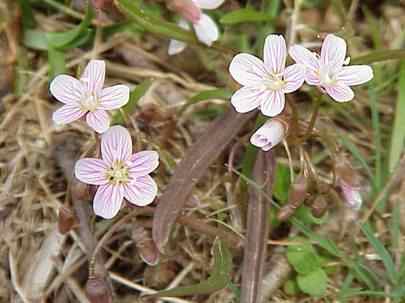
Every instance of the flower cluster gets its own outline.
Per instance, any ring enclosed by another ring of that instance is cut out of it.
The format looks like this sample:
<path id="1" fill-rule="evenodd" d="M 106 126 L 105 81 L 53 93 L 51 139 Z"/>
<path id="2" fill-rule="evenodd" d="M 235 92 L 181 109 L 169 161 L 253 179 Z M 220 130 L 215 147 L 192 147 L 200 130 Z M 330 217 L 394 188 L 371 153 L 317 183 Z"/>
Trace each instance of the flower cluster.
<path id="1" fill-rule="evenodd" d="M 137 206 L 144 206 L 152 203 L 157 194 L 157 183 L 148 175 L 159 166 L 159 154 L 154 151 L 144 151 L 132 154 L 132 141 L 129 131 L 121 126 L 110 126 L 110 117 L 107 111 L 118 109 L 127 103 L 129 99 L 129 88 L 124 85 L 117 85 L 103 89 L 105 77 L 105 62 L 100 60 L 91 60 L 85 69 L 81 79 L 76 79 L 68 75 L 59 75 L 51 82 L 50 91 L 55 98 L 64 104 L 61 108 L 54 112 L 53 119 L 57 124 L 66 124 L 83 118 L 93 130 L 101 134 L 101 153 L 102 159 L 90 158 L 79 159 L 75 166 L 75 175 L 77 179 L 86 184 L 98 186 L 93 202 L 93 206 L 95 214 L 108 219 L 114 217 L 120 209 L 124 198 L 129 202 Z"/>
<path id="2" fill-rule="evenodd" d="M 182 28 L 186 30 L 190 30 L 190 26 L 189 22 L 191 23 L 197 36 L 198 40 L 205 44 L 209 46 L 219 38 L 219 32 L 218 28 L 216 24 L 211 17 L 205 14 L 201 11 L 202 9 L 211 10 L 217 8 L 223 4 L 224 0 L 192 0 L 191 4 L 187 6 L 184 5 L 178 9 L 182 14 L 184 18 L 182 18 L 178 21 L 178 25 Z M 184 42 L 176 40 L 171 40 L 170 42 L 168 51 L 169 55 L 173 55 L 177 54 L 181 52 L 186 48 L 186 44 Z"/>
<path id="3" fill-rule="evenodd" d="M 334 100 L 338 102 L 346 102 L 354 99 L 354 93 L 350 86 L 362 84 L 372 79 L 374 73 L 369 65 L 358 65 L 346 66 L 349 62 L 349 58 L 346 58 L 347 43 L 341 38 L 329 33 L 322 44 L 320 55 L 312 52 L 300 45 L 294 45 L 289 49 L 289 53 L 296 63 L 286 67 L 287 49 L 284 38 L 280 35 L 269 35 L 266 39 L 264 47 L 264 61 L 252 55 L 244 53 L 236 55 L 231 62 L 229 70 L 233 78 L 243 86 L 232 97 L 231 102 L 237 112 L 244 113 L 259 108 L 264 116 L 274 117 L 280 114 L 285 106 L 285 94 L 296 91 L 303 85 L 304 81 L 309 85 L 318 87 L 322 92 L 327 94 Z M 286 127 L 274 118 L 261 127 L 251 138 L 251 143 L 266 151 L 280 142 L 286 134 Z"/>

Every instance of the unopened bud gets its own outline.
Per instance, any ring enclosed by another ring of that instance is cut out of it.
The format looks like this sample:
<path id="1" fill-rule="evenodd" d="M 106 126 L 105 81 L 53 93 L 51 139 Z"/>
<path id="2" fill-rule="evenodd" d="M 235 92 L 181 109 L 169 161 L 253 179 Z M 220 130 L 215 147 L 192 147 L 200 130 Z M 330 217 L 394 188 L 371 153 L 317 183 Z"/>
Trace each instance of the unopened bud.
<path id="1" fill-rule="evenodd" d="M 308 186 L 308 178 L 302 174 L 297 177 L 297 178 L 291 186 L 289 190 L 288 197 L 288 204 L 282 207 L 278 214 L 278 218 L 281 222 L 287 220 L 290 216 L 294 214 L 295 210 L 300 206 L 301 206 L 305 199 L 307 194 Z"/>
<path id="2" fill-rule="evenodd" d="M 311 206 L 312 213 L 315 217 L 319 218 L 323 216 L 323 215 L 327 209 L 327 203 L 325 199 L 324 195 L 320 194 L 322 195 L 318 195 L 312 203 Z"/>
<path id="3" fill-rule="evenodd" d="M 362 198 L 360 192 L 361 188 L 359 183 L 359 177 L 358 173 L 354 170 L 344 155 L 340 155 L 337 161 L 335 169 L 337 182 L 339 188 L 345 201 L 348 206 L 355 210 L 360 210 L 362 203 Z"/>
<path id="4" fill-rule="evenodd" d="M 95 276 L 90 276 L 86 284 L 85 291 L 86 289 L 86 294 L 88 298 L 91 303 L 112 303 L 112 293 L 110 288 L 106 280 L 103 278 Z"/>
<path id="5" fill-rule="evenodd" d="M 268 151 L 269 150 L 278 144 L 283 140 L 287 133 L 287 129 L 288 124 L 283 120 L 275 118 L 268 121 L 255 132 L 250 139 L 251 144 L 260 148 L 264 151 Z"/>
<path id="6" fill-rule="evenodd" d="M 112 5 L 113 0 L 91 0 L 91 2 L 94 8 L 99 9 L 103 9 Z"/>
<path id="7" fill-rule="evenodd" d="M 91 196 L 90 192 L 90 188 L 88 185 L 81 182 L 75 178 L 73 178 L 72 181 L 71 188 L 71 192 L 72 198 L 74 202 L 78 201 L 82 201 L 89 200 Z"/>
<path id="8" fill-rule="evenodd" d="M 199 7 L 191 0 L 169 0 L 167 6 L 169 9 L 178 13 L 185 19 L 195 24 L 196 23 L 200 20 L 201 15 L 201 11 Z"/>
<path id="9" fill-rule="evenodd" d="M 143 261 L 147 264 L 152 266 L 156 265 L 159 261 L 160 256 L 159 251 L 157 247 L 152 239 L 151 234 L 143 227 L 138 225 L 135 228 L 132 236 L 135 242 L 139 255 Z"/>
<path id="10" fill-rule="evenodd" d="M 75 223 L 75 218 L 74 213 L 70 208 L 66 206 L 63 206 L 59 208 L 58 221 L 58 227 L 59 231 L 61 234 L 65 234 L 70 231 Z"/>

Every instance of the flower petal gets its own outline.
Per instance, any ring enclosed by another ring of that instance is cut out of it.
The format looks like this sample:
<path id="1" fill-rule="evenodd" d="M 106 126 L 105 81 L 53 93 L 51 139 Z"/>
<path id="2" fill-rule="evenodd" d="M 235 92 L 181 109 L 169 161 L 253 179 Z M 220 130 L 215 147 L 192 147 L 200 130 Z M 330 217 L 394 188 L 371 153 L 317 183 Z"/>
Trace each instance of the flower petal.
<path id="1" fill-rule="evenodd" d="M 129 166 L 129 172 L 131 176 L 144 176 L 149 174 L 157 168 L 159 164 L 159 155 L 157 152 L 153 151 L 142 151 L 132 155 L 130 160 L 131 164 Z"/>
<path id="2" fill-rule="evenodd" d="M 201 16 L 198 22 L 194 24 L 193 24 L 195 31 L 198 40 L 209 46 L 211 46 L 213 42 L 215 42 L 219 37 L 219 31 L 217 26 L 215 22 L 209 16 L 205 14 L 201 14 Z"/>
<path id="3" fill-rule="evenodd" d="M 305 74 L 305 82 L 310 85 L 319 86 L 320 86 L 321 83 L 319 73 L 318 71 L 315 71 L 307 68 Z"/>
<path id="4" fill-rule="evenodd" d="M 181 41 L 175 40 L 171 39 L 173 40 L 170 40 L 168 49 L 168 53 L 170 56 L 178 54 L 182 52 L 187 46 L 187 44 Z"/>
<path id="5" fill-rule="evenodd" d="M 287 67 L 284 72 L 284 80 L 286 83 L 283 89 L 284 93 L 290 93 L 297 90 L 298 89 L 302 86 L 305 78 L 305 72 L 306 70 L 303 64 L 294 64 Z"/>
<path id="6" fill-rule="evenodd" d="M 132 152 L 132 140 L 130 135 L 127 129 L 121 126 L 112 126 L 106 132 L 102 134 L 101 141 L 101 149 L 102 157 L 108 164 L 112 164 L 115 160 L 126 161 L 130 160 Z"/>
<path id="7" fill-rule="evenodd" d="M 279 74 L 283 72 L 285 67 L 287 54 L 286 44 L 283 36 L 279 35 L 268 35 L 265 41 L 264 50 L 264 63 L 268 70 L 275 74 Z"/>
<path id="8" fill-rule="evenodd" d="M 119 211 L 121 207 L 123 201 L 124 191 L 123 187 L 119 185 L 106 184 L 99 186 L 93 200 L 93 207 L 95 214 L 102 217 L 106 219 L 110 219 L 114 217 Z"/>
<path id="9" fill-rule="evenodd" d="M 354 97 L 354 93 L 352 89 L 348 86 L 344 84 L 336 84 L 338 85 L 329 86 L 325 86 L 324 88 L 329 96 L 333 98 L 335 101 L 340 102 L 346 102 L 351 101 Z"/>
<path id="10" fill-rule="evenodd" d="M 320 60 L 321 64 L 336 68 L 342 67 L 345 60 L 347 47 L 345 40 L 337 36 L 332 34 L 328 34 L 322 44 Z"/>
<path id="11" fill-rule="evenodd" d="M 367 65 L 353 65 L 351 66 L 347 66 L 343 67 L 337 76 L 337 80 L 341 81 L 342 82 L 346 85 L 350 86 L 362 84 L 369 81 L 373 78 L 373 71 L 371 67 Z"/>
<path id="12" fill-rule="evenodd" d="M 231 102 L 237 112 L 241 113 L 245 113 L 253 110 L 259 107 L 264 97 L 268 95 L 268 92 L 254 88 L 248 87 L 242 87 L 234 93 L 231 99 Z"/>
<path id="13" fill-rule="evenodd" d="M 108 181 L 106 177 L 106 171 L 108 168 L 108 166 L 103 160 L 94 158 L 84 158 L 77 161 L 75 165 L 75 177 L 82 182 L 87 184 L 96 185 L 105 185 Z"/>
<path id="14" fill-rule="evenodd" d="M 307 68 L 314 70 L 318 70 L 319 68 L 319 61 L 315 53 L 300 45 L 294 45 L 289 48 L 289 55 L 293 58 L 296 63 L 302 64 Z"/>
<path id="15" fill-rule="evenodd" d="M 157 194 L 158 188 L 156 182 L 148 175 L 139 177 L 132 182 L 128 184 L 124 185 L 124 196 L 126 200 L 131 203 L 138 206 L 145 206 L 153 202 Z"/>
<path id="16" fill-rule="evenodd" d="M 50 85 L 50 91 L 53 96 L 59 101 L 66 104 L 79 104 L 83 94 L 86 92 L 86 87 L 78 80 L 68 75 L 57 75 L 52 81 Z"/>
<path id="17" fill-rule="evenodd" d="M 222 5 L 223 4 L 225 0 L 193 0 L 193 1 L 198 7 L 202 9 L 206 9 L 210 10 L 211 9 L 215 9 Z"/>
<path id="18" fill-rule="evenodd" d="M 285 97 L 284 93 L 280 90 L 276 91 L 270 91 L 268 98 L 264 99 L 261 103 L 261 111 L 263 115 L 271 117 L 277 116 L 279 114 L 283 111 L 285 104 Z"/>
<path id="19" fill-rule="evenodd" d="M 102 60 L 91 60 L 86 67 L 82 76 L 80 80 L 85 83 L 86 83 L 88 91 L 96 94 L 100 93 L 104 84 L 105 78 L 105 62 Z"/>
<path id="20" fill-rule="evenodd" d="M 100 109 L 93 112 L 88 112 L 86 116 L 86 121 L 91 128 L 98 133 L 101 133 L 106 132 L 110 125 L 110 118 L 108 114 L 105 110 Z"/>
<path id="21" fill-rule="evenodd" d="M 256 86 L 261 83 L 263 78 L 267 73 L 266 69 L 263 62 L 258 58 L 252 55 L 244 53 L 236 55 L 232 60 L 229 67 L 229 71 L 233 78 L 240 84 L 246 86 Z"/>
<path id="22" fill-rule="evenodd" d="M 267 151 L 269 150 L 278 144 L 283 140 L 285 133 L 285 128 L 283 124 L 276 119 L 274 119 L 267 122 L 262 126 L 254 133 L 250 139 L 251 144 L 258 147 L 262 148 L 262 150 Z"/>
<path id="23" fill-rule="evenodd" d="M 116 85 L 114 86 L 102 89 L 101 93 L 99 97 L 100 104 L 99 108 L 101 109 L 108 110 L 117 109 L 123 106 L 128 103 L 130 91 L 129 89 L 130 88 L 125 85 Z"/>
<path id="24" fill-rule="evenodd" d="M 52 118 L 55 123 L 60 124 L 67 124 L 77 120 L 84 116 L 86 112 L 80 110 L 80 108 L 78 105 L 66 104 L 68 105 L 64 105 L 60 108 L 54 112 Z"/>

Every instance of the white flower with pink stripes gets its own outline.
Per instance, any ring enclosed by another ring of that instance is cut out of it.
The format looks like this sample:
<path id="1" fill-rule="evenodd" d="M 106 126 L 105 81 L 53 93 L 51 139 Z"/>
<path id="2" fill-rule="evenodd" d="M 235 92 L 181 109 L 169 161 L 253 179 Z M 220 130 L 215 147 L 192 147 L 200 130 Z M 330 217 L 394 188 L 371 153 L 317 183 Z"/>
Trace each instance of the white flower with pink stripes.
<path id="1" fill-rule="evenodd" d="M 124 198 L 129 202 L 137 206 L 145 206 L 152 203 L 157 194 L 157 185 L 149 174 L 157 168 L 159 164 L 159 156 L 157 152 L 153 151 L 141 151 L 132 155 L 132 142 L 131 137 L 127 129 L 121 126 L 114 126 L 101 135 L 101 153 L 102 159 L 92 158 L 85 158 L 78 161 L 75 166 L 75 175 L 77 179 L 84 183 L 98 186 L 93 203 L 93 207 L 95 214 L 104 218 L 109 219 L 115 216 L 121 208 Z"/>
<path id="2" fill-rule="evenodd" d="M 51 82 L 50 91 L 55 98 L 64 104 L 62 107 L 53 113 L 53 120 L 58 124 L 67 124 L 84 117 L 90 127 L 100 134 L 104 132 L 110 127 L 110 117 L 107 111 L 118 109 L 127 103 L 129 99 L 129 88 L 124 85 L 119 85 L 103 88 L 105 77 L 105 62 L 101 60 L 91 60 L 85 69 L 83 74 L 79 80 L 69 75 L 59 75 Z"/>
<path id="3" fill-rule="evenodd" d="M 300 88 L 304 82 L 305 72 L 305 67 L 300 64 L 296 64 L 286 67 L 287 50 L 284 38 L 280 35 L 270 35 L 265 39 L 264 52 L 264 61 L 252 55 L 244 53 L 236 55 L 233 59 L 230 65 L 229 70 L 232 76 L 242 87 L 232 95 L 231 102 L 237 112 L 244 113 L 254 110 L 259 107 L 263 115 L 272 117 L 281 113 L 285 106 L 285 94 L 293 92 Z"/>
<path id="4" fill-rule="evenodd" d="M 346 102 L 354 99 L 354 93 L 350 86 L 358 85 L 367 82 L 373 78 L 373 72 L 371 67 L 367 65 L 358 65 L 346 66 L 349 62 L 349 58 L 346 57 L 347 46 L 345 40 L 332 34 L 328 34 L 322 44 L 320 56 L 299 45 L 292 46 L 289 51 L 290 56 L 298 63 L 305 65 L 306 69 L 306 74 L 305 79 L 308 84 L 320 87 L 325 92 L 337 102 Z"/>

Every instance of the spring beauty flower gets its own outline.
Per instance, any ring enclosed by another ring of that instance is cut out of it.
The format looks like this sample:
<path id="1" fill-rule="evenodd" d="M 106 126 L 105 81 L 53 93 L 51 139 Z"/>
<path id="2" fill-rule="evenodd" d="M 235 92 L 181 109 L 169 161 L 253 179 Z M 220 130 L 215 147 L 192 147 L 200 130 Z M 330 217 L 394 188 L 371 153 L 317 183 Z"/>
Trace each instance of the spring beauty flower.
<path id="1" fill-rule="evenodd" d="M 132 155 L 132 141 L 129 133 L 127 129 L 121 126 L 113 126 L 101 136 L 101 151 L 102 159 L 90 158 L 80 159 L 75 166 L 75 175 L 77 179 L 84 183 L 98 186 L 93 202 L 93 207 L 95 214 L 107 219 L 113 218 L 117 214 L 121 207 L 124 198 L 129 202 L 137 206 L 145 206 L 152 203 L 157 193 L 157 183 L 148 175 L 158 167 L 159 163 L 159 157 L 157 152 L 153 151 L 141 151 Z"/>
<path id="2" fill-rule="evenodd" d="M 103 88 L 105 77 L 105 62 L 101 60 L 91 60 L 86 67 L 83 74 L 79 80 L 69 75 L 59 75 L 50 83 L 50 92 L 56 99 L 64 104 L 62 107 L 53 113 L 53 120 L 58 124 L 67 124 L 84 117 L 89 126 L 97 132 L 102 133 L 106 131 L 110 125 L 110 118 L 107 111 L 117 109 L 121 107 L 127 103 L 129 99 L 129 88 L 124 85 L 115 85 L 107 88 Z"/>
<path id="3" fill-rule="evenodd" d="M 187 10 L 182 14 L 185 19 L 179 19 L 178 25 L 182 28 L 186 30 L 190 30 L 190 26 L 189 22 L 191 22 L 198 40 L 207 45 L 210 46 L 219 38 L 219 30 L 216 24 L 212 18 L 206 14 L 202 13 L 201 9 L 205 9 L 210 10 L 218 8 L 225 0 L 192 0 L 192 4 L 187 6 Z M 179 53 L 183 51 L 187 46 L 184 42 L 176 40 L 171 40 L 169 44 L 168 53 L 170 55 L 174 55 Z"/>
<path id="4" fill-rule="evenodd" d="M 233 59 L 230 65 L 229 70 L 233 78 L 244 87 L 242 87 L 232 95 L 231 102 L 237 112 L 244 113 L 260 108 L 263 115 L 273 117 L 279 114 L 283 111 L 285 104 L 285 94 L 296 91 L 303 84 L 305 75 L 305 67 L 299 64 L 296 64 L 285 67 L 287 54 L 286 44 L 284 38 L 280 35 L 270 35 L 265 39 L 264 52 L 264 61 L 263 61 L 252 55 L 245 53 L 238 54 Z"/>
<path id="5" fill-rule="evenodd" d="M 286 128 L 283 122 L 276 118 L 268 121 L 262 126 L 251 136 L 250 140 L 251 144 L 262 149 L 264 151 L 268 151 L 275 146 L 281 142 L 285 136 L 286 132 Z"/>
<path id="6" fill-rule="evenodd" d="M 373 78 L 373 72 L 371 67 L 367 65 L 361 65 L 343 66 L 349 64 L 350 57 L 346 58 L 347 46 L 345 40 L 332 34 L 328 34 L 322 44 L 320 56 L 299 45 L 292 46 L 289 51 L 290 56 L 298 63 L 305 65 L 306 69 L 305 81 L 310 85 L 318 86 L 332 98 L 338 102 L 346 102 L 354 99 L 354 93 L 350 86 L 358 85 L 367 82 Z"/>

